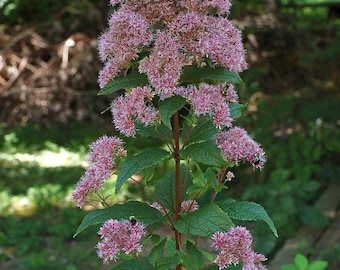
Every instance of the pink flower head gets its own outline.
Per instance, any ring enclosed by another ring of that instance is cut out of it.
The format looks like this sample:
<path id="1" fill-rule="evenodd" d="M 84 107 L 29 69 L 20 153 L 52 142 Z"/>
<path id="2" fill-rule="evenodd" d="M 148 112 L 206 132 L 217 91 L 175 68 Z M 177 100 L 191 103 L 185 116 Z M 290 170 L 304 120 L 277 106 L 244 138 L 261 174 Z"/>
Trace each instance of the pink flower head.
<path id="1" fill-rule="evenodd" d="M 247 65 L 245 59 L 245 53 L 242 41 L 241 32 L 226 18 L 207 16 L 206 19 L 206 35 L 201 45 L 202 51 L 206 54 L 217 64 L 227 68 L 231 71 L 240 72 L 246 69 Z"/>
<path id="2" fill-rule="evenodd" d="M 218 85 L 211 85 L 202 83 L 197 87 L 192 85 L 187 88 L 177 88 L 176 93 L 188 99 L 191 104 L 196 115 L 208 115 L 213 117 L 214 124 L 218 127 L 223 127 L 225 126 L 230 127 L 233 119 L 230 116 L 230 112 L 228 104 L 226 98 L 223 94 L 225 86 L 224 84 Z"/>
<path id="3" fill-rule="evenodd" d="M 214 8 L 216 9 L 218 14 L 229 14 L 230 10 L 231 4 L 230 0 L 203 0 L 202 3 L 202 5 L 205 7 L 209 7 Z"/>
<path id="4" fill-rule="evenodd" d="M 98 81 L 100 88 L 102 88 L 111 80 L 119 74 L 119 73 L 123 68 L 123 63 L 121 60 L 121 59 L 116 58 L 112 58 L 106 62 L 103 68 L 99 71 L 98 80 Z"/>
<path id="5" fill-rule="evenodd" d="M 99 189 L 103 187 L 103 183 L 106 179 L 110 177 L 116 157 L 121 156 L 125 156 L 126 152 L 123 146 L 123 142 L 119 138 L 115 137 L 109 137 L 105 135 L 90 145 L 90 150 L 88 160 L 90 164 L 85 173 L 81 178 L 72 194 L 71 199 L 78 202 L 76 203 L 81 209 L 87 201 L 87 195 L 92 192 L 95 192 Z"/>
<path id="6" fill-rule="evenodd" d="M 265 269 L 261 262 L 266 260 L 264 255 L 255 253 L 252 249 L 252 237 L 250 233 L 247 229 L 243 227 L 238 226 L 232 228 L 227 232 L 216 232 L 212 237 L 212 242 L 211 246 L 219 250 L 219 253 L 216 257 L 214 262 L 218 264 L 220 269 L 228 268 L 227 267 L 232 264 L 235 265 L 242 261 L 243 265 L 242 270 L 256 270 Z"/>
<path id="7" fill-rule="evenodd" d="M 140 47 L 147 45 L 152 41 L 152 34 L 149 30 L 149 26 L 146 20 L 137 14 L 127 9 L 121 8 L 113 14 L 109 20 L 109 28 L 99 37 L 98 50 L 100 59 L 104 62 L 109 61 L 99 75 L 99 81 L 100 87 L 103 87 L 108 81 L 116 76 L 130 60 L 137 58 L 140 51 Z"/>
<path id="8" fill-rule="evenodd" d="M 150 206 L 156 209 L 160 212 L 163 214 L 161 215 L 167 215 L 169 211 L 164 207 L 157 202 L 152 202 L 154 203 L 150 204 Z"/>
<path id="9" fill-rule="evenodd" d="M 191 60 L 199 62 L 202 61 L 202 52 L 200 44 L 204 37 L 205 33 L 205 26 L 204 22 L 205 18 L 204 15 L 197 14 L 196 12 L 190 12 L 186 13 L 181 13 L 175 18 L 171 22 L 168 26 L 169 32 L 177 36 L 179 41 L 185 51 L 191 55 L 187 58 L 194 58 Z"/>
<path id="10" fill-rule="evenodd" d="M 136 132 L 135 125 L 135 119 L 146 125 L 149 125 L 155 121 L 158 117 L 158 113 L 152 105 L 147 105 L 147 101 L 151 100 L 154 94 L 150 87 L 144 86 L 146 87 L 139 87 L 131 89 L 131 91 L 126 93 L 125 96 L 121 96 L 116 99 L 112 102 L 112 107 L 111 111 L 113 118 L 113 122 L 117 130 L 126 136 L 134 136 Z"/>
<path id="11" fill-rule="evenodd" d="M 110 219 L 103 224 L 99 230 L 98 234 L 100 235 L 101 241 L 96 245 L 98 257 L 103 259 L 104 262 L 108 262 L 110 259 L 115 261 L 118 259 L 118 255 L 122 252 L 128 254 L 134 252 L 141 252 L 142 250 L 141 240 L 146 234 L 144 225 L 143 225 L 138 222 L 133 224 L 130 220 L 125 220 L 121 221 Z"/>
<path id="12" fill-rule="evenodd" d="M 229 171 L 228 171 L 226 175 L 226 181 L 231 181 L 235 176 L 233 172 Z"/>
<path id="13" fill-rule="evenodd" d="M 196 200 L 186 200 L 181 203 L 181 213 L 185 213 L 184 214 L 198 210 L 199 206 Z"/>
<path id="14" fill-rule="evenodd" d="M 215 136 L 215 141 L 217 145 L 221 150 L 224 157 L 228 162 L 238 162 L 243 160 L 247 160 L 255 168 L 262 169 L 264 164 L 266 161 L 265 153 L 258 143 L 253 140 L 247 133 L 245 130 L 239 127 L 233 127 L 228 131 L 220 133 Z"/>
<path id="15" fill-rule="evenodd" d="M 139 71 L 147 74 L 150 82 L 162 99 L 172 96 L 175 89 L 178 85 L 182 67 L 185 62 L 184 54 L 183 56 L 180 52 L 180 44 L 177 39 L 168 33 L 159 31 L 156 35 L 155 47 L 151 55 L 142 61 L 139 67 Z"/>
<path id="16" fill-rule="evenodd" d="M 113 7 L 118 4 L 125 2 L 125 0 L 110 0 L 110 5 L 114 6 Z"/>
<path id="17" fill-rule="evenodd" d="M 179 10 L 176 1 L 170 0 L 132 0 L 128 1 L 119 1 L 125 3 L 122 7 L 130 9 L 139 14 L 147 20 L 151 26 L 158 24 L 166 23 L 172 20 L 174 16 L 178 13 Z"/>

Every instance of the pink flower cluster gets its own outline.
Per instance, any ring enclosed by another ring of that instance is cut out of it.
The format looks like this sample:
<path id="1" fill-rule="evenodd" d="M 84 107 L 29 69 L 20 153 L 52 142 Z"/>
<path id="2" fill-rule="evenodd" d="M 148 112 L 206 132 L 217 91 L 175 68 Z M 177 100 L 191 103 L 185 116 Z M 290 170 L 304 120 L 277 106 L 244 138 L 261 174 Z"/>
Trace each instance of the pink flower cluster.
<path id="1" fill-rule="evenodd" d="M 231 181 L 235 176 L 233 172 L 229 171 L 226 173 L 226 181 Z"/>
<path id="2" fill-rule="evenodd" d="M 119 1 L 110 0 L 111 5 L 116 6 L 117 9 L 110 19 L 108 30 L 100 37 L 98 46 L 100 58 L 106 63 L 99 75 L 99 83 L 102 88 L 109 81 L 120 74 L 123 69 L 127 67 L 129 62 L 138 58 L 138 54 L 143 50 L 147 52 L 151 51 L 150 55 L 144 58 L 139 67 L 139 71 L 147 74 L 151 84 L 161 98 L 172 96 L 175 88 L 179 85 L 182 66 L 205 62 L 205 58 L 210 58 L 215 65 L 225 67 L 232 71 L 240 72 L 247 68 L 241 33 L 225 16 L 229 11 L 231 5 L 229 0 L 205 0 L 199 1 L 185 0 L 181 1 L 151 0 L 141 0 Z M 222 16 L 211 16 L 211 10 Z"/>
<path id="3" fill-rule="evenodd" d="M 230 87 L 231 91 L 228 90 L 227 95 L 224 95 L 224 91 L 226 87 L 226 84 L 216 85 L 211 85 L 202 83 L 197 86 L 192 85 L 186 88 L 182 87 L 177 89 L 176 93 L 188 99 L 191 104 L 196 115 L 208 115 L 213 117 L 214 124 L 218 127 L 231 127 L 233 119 L 230 116 L 230 112 L 228 104 L 228 101 L 231 101 L 230 96 L 232 99 L 236 99 L 237 95 L 235 91 L 232 93 L 233 89 Z"/>
<path id="4" fill-rule="evenodd" d="M 196 200 L 186 200 L 181 203 L 181 209 L 180 213 L 182 214 L 186 214 L 190 212 L 192 212 L 198 210 L 199 206 Z M 167 215 L 169 212 L 169 210 L 165 208 L 157 202 L 153 202 L 150 206 L 156 209 L 162 213 L 163 215 Z"/>
<path id="5" fill-rule="evenodd" d="M 215 141 L 217 145 L 221 150 L 224 157 L 228 162 L 238 162 L 243 160 L 247 160 L 255 168 L 262 169 L 264 164 L 266 161 L 265 153 L 259 144 L 252 139 L 245 130 L 239 127 L 234 127 L 230 129 L 230 130 L 218 133 L 215 137 Z"/>
<path id="6" fill-rule="evenodd" d="M 131 89 L 131 91 L 124 94 L 124 96 L 120 96 L 113 101 L 111 105 L 112 108 L 111 111 L 113 118 L 113 122 L 117 130 L 118 130 L 123 134 L 129 137 L 134 136 L 136 132 L 135 123 L 134 121 L 136 120 L 146 125 L 150 124 L 157 120 L 159 114 L 152 105 L 147 105 L 147 102 L 151 100 L 154 95 L 151 88 L 146 86 L 147 87 L 139 87 Z"/>
<path id="7" fill-rule="evenodd" d="M 252 237 L 250 233 L 247 229 L 243 227 L 238 226 L 232 228 L 227 232 L 216 232 L 212 237 L 212 242 L 211 246 L 219 250 L 219 253 L 216 257 L 214 262 L 219 265 L 219 269 L 229 268 L 227 267 L 232 264 L 237 265 L 241 261 L 243 266 L 241 270 L 264 270 L 266 269 L 262 262 L 267 260 L 265 256 L 261 254 L 254 252 L 251 247 L 252 243 Z"/>
<path id="8" fill-rule="evenodd" d="M 181 203 L 181 213 L 184 214 L 189 213 L 195 211 L 199 209 L 199 206 L 196 200 L 186 200 Z"/>
<path id="9" fill-rule="evenodd" d="M 133 224 L 131 221 L 125 220 L 120 221 L 111 219 L 105 222 L 101 227 L 98 233 L 100 235 L 101 241 L 96 245 L 98 257 L 103 259 L 104 262 L 108 262 L 110 259 L 115 261 L 118 259 L 118 255 L 122 252 L 129 254 L 133 252 L 141 252 L 142 250 L 141 240 L 146 234 L 144 225 L 143 225 L 138 222 Z"/>
<path id="10" fill-rule="evenodd" d="M 119 138 L 115 137 L 109 137 L 105 135 L 90 145 L 90 150 L 88 160 L 90 164 L 85 173 L 80 180 L 72 194 L 71 199 L 78 202 L 76 203 L 81 209 L 87 201 L 87 195 L 91 192 L 95 192 L 101 188 L 105 180 L 110 177 L 116 157 L 126 155 L 126 151 L 123 147 L 123 142 Z"/>
<path id="11" fill-rule="evenodd" d="M 177 41 L 176 37 L 171 36 L 168 32 L 158 32 L 156 36 L 154 51 L 158 53 L 153 53 L 148 57 L 143 60 L 139 67 L 139 71 L 147 74 L 149 78 L 150 82 L 156 90 L 157 94 L 163 99 L 172 96 L 174 91 L 177 87 L 181 72 L 182 67 L 185 61 L 184 55 L 179 52 L 180 45 Z"/>
<path id="12" fill-rule="evenodd" d="M 152 34 L 149 30 L 149 24 L 142 16 L 126 8 L 125 9 L 121 9 L 114 13 L 109 20 L 109 27 L 100 37 L 98 47 L 100 59 L 105 62 L 105 66 L 99 73 L 98 81 L 101 88 L 113 78 L 117 76 L 121 70 L 123 70 L 130 61 L 137 58 L 141 47 L 150 43 L 152 39 Z"/>

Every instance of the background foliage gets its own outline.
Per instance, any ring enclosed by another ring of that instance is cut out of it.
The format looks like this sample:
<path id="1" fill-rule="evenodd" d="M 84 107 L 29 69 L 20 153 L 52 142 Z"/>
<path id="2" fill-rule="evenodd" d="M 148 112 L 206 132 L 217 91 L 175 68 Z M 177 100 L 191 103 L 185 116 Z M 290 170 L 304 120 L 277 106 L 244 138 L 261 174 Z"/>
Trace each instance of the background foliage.
<path id="1" fill-rule="evenodd" d="M 247 109 L 236 124 L 246 127 L 267 152 L 268 162 L 263 171 L 258 173 L 251 171 L 242 166 L 235 172 L 236 178 L 223 195 L 257 202 L 264 206 L 273 220 L 280 236 L 277 240 L 265 224 L 254 227 L 257 250 L 270 256 L 279 248 L 285 238 L 295 234 L 298 225 L 325 226 L 328 220 L 312 206 L 329 183 L 339 183 L 340 168 L 337 163 L 340 158 L 340 117 L 339 64 L 340 46 L 339 19 L 336 15 L 336 5 L 318 5 L 327 1 L 314 1 L 318 6 L 295 7 L 287 6 L 288 2 L 277 2 L 268 14 L 269 6 L 263 1 L 234 1 L 233 18 L 243 31 L 249 58 L 249 70 L 241 74 L 244 84 L 239 87 L 241 103 L 248 103 Z M 80 93 L 81 110 L 92 116 L 74 119 L 60 117 L 65 108 L 38 118 L 31 117 L 27 122 L 6 121 L 3 116 L 0 131 L 0 269 L 97 269 L 100 264 L 92 247 L 96 243 L 95 230 L 87 230 L 74 241 L 72 237 L 85 214 L 70 203 L 69 196 L 76 182 L 83 173 L 86 162 L 87 145 L 104 133 L 115 133 L 106 114 L 98 114 L 109 104 L 105 97 L 95 97 L 98 85 L 84 82 L 89 73 L 95 78 L 99 64 L 92 64 L 93 69 L 82 75 L 77 82 L 68 87 L 79 86 L 74 90 Z M 107 3 L 87 0 L 63 1 L 46 0 L 42 1 L 0 0 L 1 31 L 8 33 L 16 27 L 23 31 L 28 27 L 33 27 L 47 39 L 53 38 L 52 44 L 58 44 L 74 33 L 84 33 L 94 41 L 106 23 Z M 136 199 L 148 196 L 135 186 L 123 185 L 121 195 L 111 199 L 118 202 L 129 198 Z M 4 107 L 14 89 L 15 84 L 0 96 L 0 108 Z M 144 138 L 137 143 L 141 145 L 152 145 L 152 139 Z M 64 31 L 55 33 L 55 27 L 47 28 L 57 22 Z M 79 112 L 80 106 L 69 106 L 73 116 Z M 339 249 L 335 247 L 332 257 L 340 260 Z M 138 145 L 128 142 L 128 151 L 134 151 Z M 34 111 L 28 104 L 25 113 L 33 115 Z M 70 69 L 66 75 L 68 79 L 76 77 Z M 66 105 L 71 97 L 66 94 L 62 99 Z M 57 53 L 54 47 L 49 46 L 50 54 Z M 54 100 L 50 99 L 48 108 L 52 109 Z M 323 255 L 327 260 L 330 256 L 326 251 Z M 2 51 L 5 58 L 9 51 Z M 11 113 L 15 120 L 15 109 Z M 36 59 L 42 56 L 37 54 Z"/>

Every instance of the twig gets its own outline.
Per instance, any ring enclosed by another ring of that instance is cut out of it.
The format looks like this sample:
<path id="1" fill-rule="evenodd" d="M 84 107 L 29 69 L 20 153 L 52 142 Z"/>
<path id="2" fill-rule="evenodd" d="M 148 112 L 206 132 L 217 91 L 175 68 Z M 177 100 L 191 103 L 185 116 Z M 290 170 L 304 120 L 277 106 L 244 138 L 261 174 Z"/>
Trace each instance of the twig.
<path id="1" fill-rule="evenodd" d="M 19 76 L 24 69 L 28 62 L 28 58 L 26 57 L 22 57 L 18 67 L 16 71 L 10 78 L 0 91 L 0 95 L 4 93 L 6 90 L 10 88 L 15 81 Z"/>

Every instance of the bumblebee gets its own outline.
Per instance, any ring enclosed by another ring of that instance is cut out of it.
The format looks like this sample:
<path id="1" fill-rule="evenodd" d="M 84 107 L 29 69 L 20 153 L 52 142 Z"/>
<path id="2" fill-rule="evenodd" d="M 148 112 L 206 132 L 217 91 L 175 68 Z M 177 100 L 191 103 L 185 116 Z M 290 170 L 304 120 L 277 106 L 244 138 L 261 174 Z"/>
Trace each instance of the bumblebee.
<path id="1" fill-rule="evenodd" d="M 129 218 L 131 225 L 134 225 L 132 226 L 136 225 L 137 221 L 135 217 L 136 216 L 130 216 Z"/>

